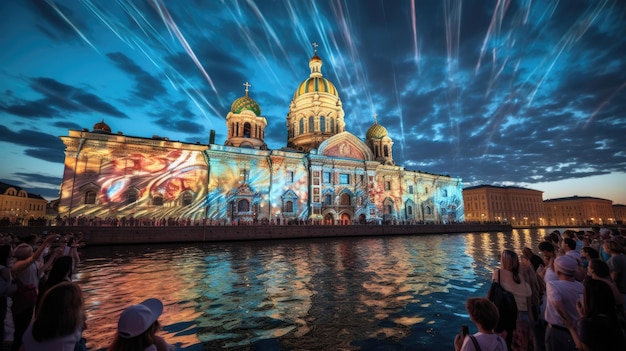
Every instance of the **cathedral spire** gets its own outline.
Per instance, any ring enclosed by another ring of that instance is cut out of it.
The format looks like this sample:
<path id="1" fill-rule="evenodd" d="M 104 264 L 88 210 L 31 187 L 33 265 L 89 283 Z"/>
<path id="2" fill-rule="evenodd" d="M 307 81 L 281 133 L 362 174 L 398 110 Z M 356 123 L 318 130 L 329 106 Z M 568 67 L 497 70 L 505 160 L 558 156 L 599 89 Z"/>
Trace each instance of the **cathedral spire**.
<path id="1" fill-rule="evenodd" d="M 248 96 L 249 88 L 252 85 L 250 84 L 246 81 L 243 85 L 245 86 L 245 93 L 246 95 L 244 96 Z"/>

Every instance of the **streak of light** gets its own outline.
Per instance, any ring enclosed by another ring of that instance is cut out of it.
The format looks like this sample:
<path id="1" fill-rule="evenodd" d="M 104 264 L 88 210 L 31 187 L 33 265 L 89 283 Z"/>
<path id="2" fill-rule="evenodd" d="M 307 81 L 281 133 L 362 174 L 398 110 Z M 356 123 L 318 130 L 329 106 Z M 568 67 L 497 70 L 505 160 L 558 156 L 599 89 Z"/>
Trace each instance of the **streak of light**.
<path id="1" fill-rule="evenodd" d="M 492 36 L 498 36 L 501 27 L 502 21 L 510 4 L 510 0 L 504 0 L 504 4 L 501 0 L 498 0 L 496 4 L 492 18 L 484 40 L 481 49 L 478 62 L 475 69 L 475 73 L 477 74 L 481 65 L 481 63 L 485 53 L 487 44 L 489 40 Z"/>
<path id="2" fill-rule="evenodd" d="M 584 126 L 585 129 L 592 121 L 595 117 L 599 111 L 603 109 L 605 105 L 609 103 L 625 86 L 626 88 L 626 81 L 619 87 L 606 99 L 597 107 L 586 122 Z"/>
<path id="3" fill-rule="evenodd" d="M 46 3 L 53 9 L 57 12 L 57 13 L 65 22 L 71 26 L 74 31 L 78 34 L 83 41 L 84 41 L 97 52 L 100 54 L 99 50 L 95 47 L 83 33 L 75 26 L 73 22 L 69 20 L 65 14 L 57 7 L 53 0 L 46 0 Z"/>
<path id="4" fill-rule="evenodd" d="M 460 89 L 458 82 L 458 72 L 460 32 L 462 8 L 462 1 L 458 0 L 446 0 L 444 3 L 444 19 L 446 35 L 447 61 L 448 86 L 446 90 L 446 98 L 448 105 L 448 114 L 452 135 L 457 136 L 453 139 L 455 147 L 455 154 L 460 154 L 460 133 L 458 120 L 462 114 L 461 108 Z"/>
<path id="5" fill-rule="evenodd" d="M 419 54 L 418 45 L 417 24 L 416 15 L 415 0 L 411 0 L 411 10 L 412 28 L 414 52 L 414 60 L 418 68 L 418 74 L 419 72 L 419 62 L 420 58 Z"/>
<path id="6" fill-rule="evenodd" d="M 217 98 L 221 101 L 218 91 L 212 80 L 201 64 L 190 46 L 169 13 L 167 9 L 161 0 L 152 0 L 151 4 L 152 4 L 156 11 L 161 17 L 165 24 L 173 31 L 185 50 L 201 72 L 215 93 Z"/>
<path id="7" fill-rule="evenodd" d="M 607 4 L 608 0 L 606 0 L 596 4 L 596 6 L 590 10 L 587 10 L 570 28 L 565 35 L 561 38 L 556 46 L 556 54 L 552 56 L 552 62 L 548 65 L 548 69 L 544 73 L 537 84 L 535 85 L 533 90 L 528 99 L 528 106 L 530 106 L 539 89 L 550 73 L 563 52 L 572 48 L 583 36 L 600 15 L 602 10 Z"/>
<path id="8" fill-rule="evenodd" d="M 401 153 L 402 160 L 403 159 L 405 159 L 404 154 L 405 139 L 404 124 L 403 122 L 404 120 L 402 109 L 402 105 L 400 101 L 400 95 L 398 91 L 396 76 L 396 74 L 394 66 L 392 64 L 391 69 L 392 67 L 392 71 L 394 86 L 394 90 L 396 99 L 396 103 L 398 107 L 399 111 L 400 130 L 402 138 L 402 143 L 400 143 Z"/>

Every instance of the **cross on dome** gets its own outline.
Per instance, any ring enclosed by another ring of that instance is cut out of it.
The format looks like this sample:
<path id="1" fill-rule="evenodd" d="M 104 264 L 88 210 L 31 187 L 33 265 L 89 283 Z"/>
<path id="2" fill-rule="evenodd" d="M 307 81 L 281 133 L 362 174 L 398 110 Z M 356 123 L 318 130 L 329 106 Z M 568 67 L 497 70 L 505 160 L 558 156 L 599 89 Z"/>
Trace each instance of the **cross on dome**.
<path id="1" fill-rule="evenodd" d="M 247 97 L 248 95 L 249 87 L 252 85 L 247 82 L 246 81 L 243 85 L 245 86 L 245 91 Z"/>
<path id="2" fill-rule="evenodd" d="M 375 111 L 373 115 L 375 124 L 379 124 L 377 122 L 377 113 L 376 115 Z"/>
<path id="3" fill-rule="evenodd" d="M 314 54 L 316 54 L 318 45 L 316 42 L 313 42 L 312 45 L 314 48 Z"/>

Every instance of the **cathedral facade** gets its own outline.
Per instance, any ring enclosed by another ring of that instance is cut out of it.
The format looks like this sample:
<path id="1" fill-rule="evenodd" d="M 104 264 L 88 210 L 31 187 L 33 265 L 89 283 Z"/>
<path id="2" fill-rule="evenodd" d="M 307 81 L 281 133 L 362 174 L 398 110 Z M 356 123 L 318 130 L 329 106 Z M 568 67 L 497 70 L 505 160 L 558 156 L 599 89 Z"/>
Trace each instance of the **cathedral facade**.
<path id="1" fill-rule="evenodd" d="M 321 74 L 322 60 L 316 53 L 309 62 L 310 74 L 295 90 L 286 119 L 287 145 L 281 149 L 269 150 L 264 140 L 267 123 L 257 102 L 249 96 L 247 82 L 244 96 L 234 101 L 226 118 L 227 138 L 223 145 L 215 144 L 213 134 L 208 145 L 179 142 L 156 136 L 150 138 L 126 136 L 119 132 L 114 134 L 104 121 L 96 124 L 92 130 L 70 130 L 68 136 L 60 137 L 66 147 L 65 167 L 61 189 L 59 212 L 65 218 L 129 220 L 152 224 L 166 223 L 172 220 L 205 224 L 300 223 L 346 224 L 357 223 L 404 223 L 455 222 L 464 220 L 461 178 L 409 170 L 393 162 L 393 141 L 384 127 L 375 121 L 366 133 L 364 141 L 346 130 L 342 102 L 335 86 Z"/>

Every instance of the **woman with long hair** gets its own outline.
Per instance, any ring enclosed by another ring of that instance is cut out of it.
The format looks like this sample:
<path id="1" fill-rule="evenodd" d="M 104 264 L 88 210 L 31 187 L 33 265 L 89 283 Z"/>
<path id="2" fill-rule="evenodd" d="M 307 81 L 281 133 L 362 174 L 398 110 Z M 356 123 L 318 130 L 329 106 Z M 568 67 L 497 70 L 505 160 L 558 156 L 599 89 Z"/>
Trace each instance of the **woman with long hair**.
<path id="1" fill-rule="evenodd" d="M 503 288 L 514 295 L 518 312 L 515 330 L 505 330 L 502 335 L 507 342 L 507 346 L 512 350 L 524 350 L 526 351 L 534 349 L 534 338 L 532 330 L 533 321 L 532 304 L 532 290 L 530 286 L 520 273 L 520 262 L 519 257 L 514 251 L 508 250 L 504 250 L 501 255 L 500 269 L 494 271 L 493 276 L 493 280 L 499 281 Z"/>
<path id="2" fill-rule="evenodd" d="M 584 284 L 584 292 L 582 300 L 578 300 L 577 305 L 577 309 L 581 318 L 578 322 L 573 321 L 566 317 L 563 319 L 571 334 L 576 344 L 577 349 L 583 351 L 622 351 L 626 349 L 626 339 L 623 328 L 619 321 L 612 290 L 605 282 L 595 279 L 588 279 Z"/>
<path id="3" fill-rule="evenodd" d="M 67 282 L 63 282 L 55 286 L 46 292 L 43 296 L 35 317 L 23 335 L 23 351 L 73 351 L 80 340 L 85 325 L 84 302 L 81 289 L 78 284 Z"/>

